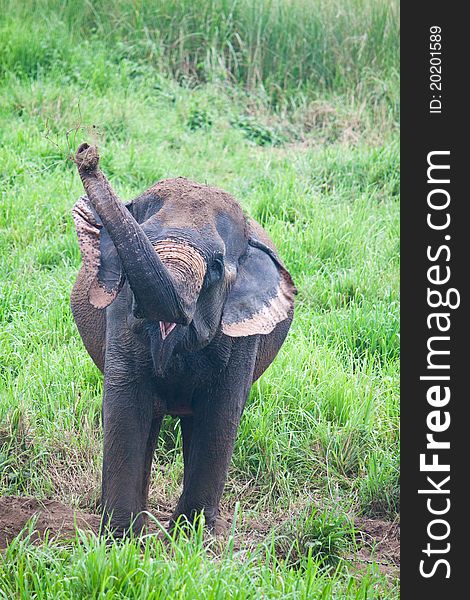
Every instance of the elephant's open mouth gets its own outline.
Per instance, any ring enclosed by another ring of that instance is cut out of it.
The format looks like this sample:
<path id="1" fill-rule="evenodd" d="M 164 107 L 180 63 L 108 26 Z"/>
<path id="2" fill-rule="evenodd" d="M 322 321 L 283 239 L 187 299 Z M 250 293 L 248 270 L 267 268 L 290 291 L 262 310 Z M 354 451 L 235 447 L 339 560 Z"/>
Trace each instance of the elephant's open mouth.
<path id="1" fill-rule="evenodd" d="M 176 326 L 176 323 L 173 323 L 162 321 L 159 322 L 161 336 L 163 341 L 166 339 L 166 338 Z"/>
<path id="2" fill-rule="evenodd" d="M 177 323 L 165 321 L 160 321 L 157 323 L 153 323 L 149 330 L 151 335 L 151 350 L 154 370 L 157 377 L 164 377 L 166 373 L 169 362 L 172 355 L 184 329 L 176 327 Z"/>

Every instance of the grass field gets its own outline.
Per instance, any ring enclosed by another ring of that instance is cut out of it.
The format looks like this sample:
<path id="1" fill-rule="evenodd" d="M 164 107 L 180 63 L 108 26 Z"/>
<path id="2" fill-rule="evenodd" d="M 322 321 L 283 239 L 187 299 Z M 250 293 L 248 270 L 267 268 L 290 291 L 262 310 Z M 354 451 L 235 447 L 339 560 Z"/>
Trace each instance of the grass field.
<path id="1" fill-rule="evenodd" d="M 51 498 L 92 513 L 99 501 L 102 379 L 82 345 L 69 308 L 69 294 L 81 260 L 70 210 L 83 189 L 69 155 L 82 140 L 95 140 L 101 147 L 102 167 L 121 198 L 131 198 L 160 178 L 182 175 L 227 189 L 269 231 L 299 290 L 294 325 L 277 359 L 253 389 L 242 421 L 224 499 L 224 511 L 237 515 L 233 536 L 226 545 L 203 543 L 202 531 L 166 546 L 152 537 L 142 547 L 133 540 L 109 549 L 97 538 L 78 533 L 76 539 L 33 544 L 28 538 L 14 541 L 0 559 L 0 598 L 398 598 L 396 576 L 357 558 L 357 523 L 365 519 L 395 522 L 399 512 L 399 289 L 398 3 L 366 0 L 308 2 L 301 0 L 138 2 L 59 2 L 55 0 L 12 2 L 0 0 L 0 464 L 0 494 Z M 157 450 L 150 499 L 152 509 L 164 511 L 176 501 L 182 478 L 181 443 L 177 421 L 167 418 Z"/>

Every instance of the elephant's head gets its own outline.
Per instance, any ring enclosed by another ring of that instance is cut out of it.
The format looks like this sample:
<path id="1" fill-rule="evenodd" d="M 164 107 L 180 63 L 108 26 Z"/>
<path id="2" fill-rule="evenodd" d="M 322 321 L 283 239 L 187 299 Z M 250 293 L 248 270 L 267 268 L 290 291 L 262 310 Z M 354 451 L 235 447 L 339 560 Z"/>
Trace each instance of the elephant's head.
<path id="1" fill-rule="evenodd" d="M 153 359 L 157 372 L 163 373 L 173 352 L 195 351 L 205 346 L 219 333 L 234 337 L 269 333 L 292 312 L 295 287 L 289 274 L 282 264 L 271 241 L 257 223 L 245 217 L 238 203 L 226 192 L 181 178 L 161 181 L 130 203 L 124 204 L 118 199 L 98 166 L 99 158 L 95 147 L 83 143 L 78 149 L 75 159 L 87 196 L 80 199 L 74 207 L 74 216 L 89 288 L 89 302 L 97 308 L 106 308 L 115 299 L 124 281 L 128 281 L 132 294 L 129 310 L 129 319 L 143 319 L 151 338 Z"/>

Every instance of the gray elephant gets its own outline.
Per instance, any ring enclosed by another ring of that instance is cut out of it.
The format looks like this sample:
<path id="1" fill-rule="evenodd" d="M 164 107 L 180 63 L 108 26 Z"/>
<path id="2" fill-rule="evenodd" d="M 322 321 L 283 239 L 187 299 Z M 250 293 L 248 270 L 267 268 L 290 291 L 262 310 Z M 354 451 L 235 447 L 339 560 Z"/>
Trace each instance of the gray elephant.
<path id="1" fill-rule="evenodd" d="M 74 206 L 73 213 L 83 262 L 71 295 L 71 305 L 75 321 L 88 353 L 104 375 L 103 417 L 104 439 L 102 482 L 102 508 L 105 520 L 116 535 L 140 531 L 145 522 L 152 458 L 164 414 L 179 416 L 182 434 L 184 467 L 183 491 L 170 521 L 173 525 L 182 514 L 190 520 L 203 510 L 208 528 L 214 529 L 240 419 L 252 384 L 263 373 L 277 355 L 292 322 L 295 287 L 274 246 L 261 226 L 244 215 L 238 203 L 226 192 L 181 178 L 160 181 L 131 202 L 122 203 L 97 165 L 100 161 L 96 147 L 81 143 L 74 158 L 86 193 Z"/>

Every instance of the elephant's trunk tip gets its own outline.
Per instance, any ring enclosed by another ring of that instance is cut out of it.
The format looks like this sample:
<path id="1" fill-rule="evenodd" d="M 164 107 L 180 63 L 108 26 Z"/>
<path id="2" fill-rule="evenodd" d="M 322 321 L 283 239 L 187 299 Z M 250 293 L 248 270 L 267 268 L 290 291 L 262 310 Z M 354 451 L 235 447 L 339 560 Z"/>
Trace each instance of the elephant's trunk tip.
<path id="1" fill-rule="evenodd" d="M 83 143 L 79 145 L 74 160 L 80 173 L 89 173 L 93 171 L 97 168 L 99 160 L 99 155 L 98 150 L 96 146 L 91 146 L 87 143 Z"/>

